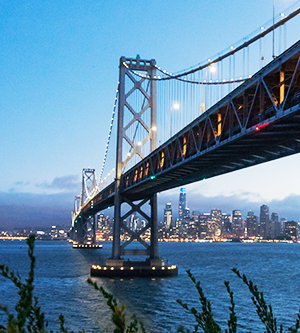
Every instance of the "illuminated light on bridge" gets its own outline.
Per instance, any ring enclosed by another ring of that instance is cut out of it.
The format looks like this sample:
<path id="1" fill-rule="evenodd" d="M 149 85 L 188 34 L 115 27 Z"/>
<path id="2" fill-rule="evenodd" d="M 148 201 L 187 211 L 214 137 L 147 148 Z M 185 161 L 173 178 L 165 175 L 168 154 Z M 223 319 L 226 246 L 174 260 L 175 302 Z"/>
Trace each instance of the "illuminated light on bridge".
<path id="1" fill-rule="evenodd" d="M 263 124 L 255 127 L 255 130 L 258 131 L 265 127 L 269 125 L 269 123 L 265 123 L 267 124 Z"/>

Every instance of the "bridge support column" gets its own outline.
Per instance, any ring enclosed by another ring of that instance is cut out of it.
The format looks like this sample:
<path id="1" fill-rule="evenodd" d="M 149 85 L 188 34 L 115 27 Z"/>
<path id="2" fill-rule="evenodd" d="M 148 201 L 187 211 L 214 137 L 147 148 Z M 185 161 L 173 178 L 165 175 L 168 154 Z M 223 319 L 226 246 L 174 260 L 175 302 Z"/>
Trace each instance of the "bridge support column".
<path id="1" fill-rule="evenodd" d="M 95 235 L 96 229 L 96 220 L 94 215 L 87 216 L 81 215 L 83 216 L 78 217 L 74 224 L 75 234 L 75 239 L 78 243 L 82 244 L 84 243 L 91 242 L 92 244 L 96 244 L 96 233 Z"/>
<path id="2" fill-rule="evenodd" d="M 157 194 L 153 194 L 150 199 L 151 213 L 151 237 L 150 254 L 150 258 L 155 260 L 159 258 L 158 251 L 158 232 L 157 213 Z"/>
<path id="3" fill-rule="evenodd" d="M 83 223 L 84 225 L 84 220 L 82 216 L 79 216 L 77 220 L 76 220 L 74 225 L 75 227 L 75 240 L 79 243 L 83 243 L 84 239 L 84 230 Z"/>
<path id="4" fill-rule="evenodd" d="M 116 260 L 120 259 L 120 228 L 121 208 L 121 197 L 119 191 L 120 183 L 120 179 L 116 179 L 115 182 L 115 191 L 114 208 L 114 212 L 113 231 L 113 235 L 112 256 L 112 260 Z"/>

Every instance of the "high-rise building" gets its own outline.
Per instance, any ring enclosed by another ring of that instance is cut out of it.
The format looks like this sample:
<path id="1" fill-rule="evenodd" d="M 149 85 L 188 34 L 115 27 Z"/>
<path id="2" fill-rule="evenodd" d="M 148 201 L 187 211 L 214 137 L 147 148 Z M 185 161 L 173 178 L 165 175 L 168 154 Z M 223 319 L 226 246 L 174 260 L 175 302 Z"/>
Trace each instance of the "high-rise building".
<path id="1" fill-rule="evenodd" d="M 241 236 L 242 234 L 242 215 L 241 210 L 233 210 L 232 213 L 232 232 L 237 236 Z"/>
<path id="2" fill-rule="evenodd" d="M 211 210 L 211 219 L 214 221 L 221 227 L 222 221 L 222 211 L 219 209 L 215 209 Z"/>
<path id="3" fill-rule="evenodd" d="M 130 215 L 130 218 L 128 227 L 133 231 L 138 231 L 140 228 L 140 224 L 139 224 L 140 222 L 139 217 L 135 211 L 134 213 Z"/>
<path id="4" fill-rule="evenodd" d="M 170 230 L 170 229 L 172 225 L 172 210 L 171 203 L 167 203 L 165 208 L 164 211 L 164 226 L 166 230 Z"/>
<path id="5" fill-rule="evenodd" d="M 253 237 L 253 236 L 257 237 L 258 235 L 258 216 L 254 215 L 254 212 L 251 210 L 250 210 L 247 215 L 246 221 L 247 235 L 249 237 Z"/>
<path id="6" fill-rule="evenodd" d="M 197 235 L 199 239 L 203 239 L 206 238 L 208 231 L 208 227 L 207 223 L 208 221 L 209 215 L 199 215 L 199 221 L 197 227 Z"/>
<path id="7" fill-rule="evenodd" d="M 190 217 L 190 211 L 188 207 L 187 209 L 186 190 L 185 188 L 181 188 L 180 191 L 179 199 L 178 216 L 179 220 L 178 223 L 179 231 L 183 233 L 184 235 L 182 236 L 185 236 L 189 227 Z"/>
<path id="8" fill-rule="evenodd" d="M 212 210 L 211 211 L 210 218 L 208 221 L 208 227 L 209 233 L 211 237 L 219 237 L 221 234 L 221 229 L 222 221 L 221 223 L 222 217 L 222 213 L 220 209 L 214 209 Z"/>
<path id="9" fill-rule="evenodd" d="M 196 221 L 195 222 L 196 224 L 199 220 L 200 211 L 196 210 L 194 211 L 192 211 L 192 220 Z"/>
<path id="10" fill-rule="evenodd" d="M 222 214 L 221 225 L 222 223 L 221 231 L 223 235 L 229 235 L 233 232 L 232 231 L 231 214 L 223 213 Z"/>
<path id="11" fill-rule="evenodd" d="M 103 213 L 98 213 L 97 216 L 97 228 L 98 230 L 102 230 L 105 226 L 105 217 Z"/>
<path id="12" fill-rule="evenodd" d="M 270 222 L 270 237 L 274 239 L 275 238 L 281 236 L 281 223 L 280 225 L 278 214 L 274 212 L 272 212 Z"/>
<path id="13" fill-rule="evenodd" d="M 280 218 L 281 233 L 282 236 L 284 234 L 285 224 L 287 221 L 287 219 L 285 218 Z"/>
<path id="14" fill-rule="evenodd" d="M 269 211 L 269 207 L 266 205 L 262 205 L 260 208 L 260 236 L 264 239 L 268 239 L 270 236 L 270 230 Z"/>
<path id="15" fill-rule="evenodd" d="M 179 220 L 183 220 L 185 214 L 186 206 L 186 190 L 185 188 L 181 188 L 180 191 L 179 199 L 178 214 Z"/>
<path id="16" fill-rule="evenodd" d="M 286 237 L 293 240 L 297 240 L 297 235 L 298 223 L 292 220 L 293 221 L 289 221 L 285 222 L 285 226 L 284 233 L 285 237 Z"/>

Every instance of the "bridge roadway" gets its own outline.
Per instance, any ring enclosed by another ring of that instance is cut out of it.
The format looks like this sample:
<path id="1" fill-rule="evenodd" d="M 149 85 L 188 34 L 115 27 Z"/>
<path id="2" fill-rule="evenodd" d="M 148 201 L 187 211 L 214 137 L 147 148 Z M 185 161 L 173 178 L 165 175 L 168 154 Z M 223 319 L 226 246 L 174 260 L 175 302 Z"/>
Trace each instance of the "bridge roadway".
<path id="1" fill-rule="evenodd" d="M 300 85 L 299 74 L 300 40 L 265 67 L 258 72 L 179 132 L 124 174 L 121 179 L 121 193 L 131 200 L 140 200 L 146 198 L 155 193 L 244 168 L 269 161 L 300 152 Z M 114 181 L 93 198 L 82 210 L 83 214 L 94 214 L 114 204 L 114 196 L 115 186 Z"/>

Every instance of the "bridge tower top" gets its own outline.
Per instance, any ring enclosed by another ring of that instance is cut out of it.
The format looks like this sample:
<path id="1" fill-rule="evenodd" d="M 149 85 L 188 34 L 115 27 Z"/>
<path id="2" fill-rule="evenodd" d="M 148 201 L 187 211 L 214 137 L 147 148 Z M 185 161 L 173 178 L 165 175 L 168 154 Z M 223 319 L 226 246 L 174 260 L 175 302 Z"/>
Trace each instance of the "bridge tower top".
<path id="1" fill-rule="evenodd" d="M 148 151 L 150 152 L 156 149 L 156 81 L 148 78 L 154 78 L 156 74 L 156 63 L 154 59 L 150 60 L 142 60 L 138 54 L 136 58 L 131 58 L 121 57 L 119 69 L 119 93 L 118 116 L 117 146 L 116 149 L 116 178 L 120 179 L 123 170 L 126 165 L 133 156 L 137 155 L 142 159 L 144 158 L 143 147 L 150 145 Z M 144 133 L 142 138 L 137 142 L 136 137 L 136 133 L 139 126 L 143 127 Z M 143 103 L 134 106 L 130 98 L 139 96 Z M 123 150 L 124 142 L 131 147 L 128 153 Z M 150 110 L 150 123 L 145 122 L 146 115 Z M 138 76 L 134 75 L 133 71 L 143 74 L 142 78 Z M 129 112 L 129 117 L 125 115 Z M 129 135 L 130 132 L 134 134 Z"/>
<path id="2" fill-rule="evenodd" d="M 81 206 L 83 206 L 86 200 L 91 194 L 95 188 L 96 184 L 96 182 L 95 169 L 94 169 L 86 168 L 88 169 L 83 169 L 82 173 L 82 177 L 81 202 Z"/>

